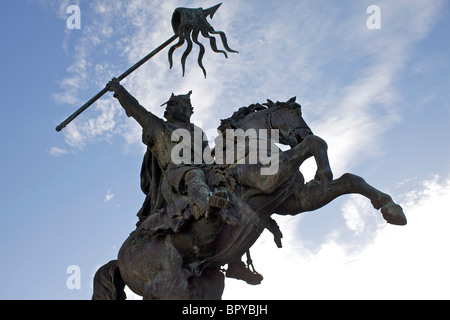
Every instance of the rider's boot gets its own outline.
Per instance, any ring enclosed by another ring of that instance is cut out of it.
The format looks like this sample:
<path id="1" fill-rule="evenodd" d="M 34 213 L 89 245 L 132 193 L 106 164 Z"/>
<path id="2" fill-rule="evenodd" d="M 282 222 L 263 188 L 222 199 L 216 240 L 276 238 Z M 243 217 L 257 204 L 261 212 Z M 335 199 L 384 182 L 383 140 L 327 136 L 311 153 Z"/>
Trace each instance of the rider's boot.
<path id="1" fill-rule="evenodd" d="M 263 279 L 262 275 L 256 272 L 252 272 L 249 268 L 246 267 L 244 262 L 242 261 L 236 261 L 228 264 L 228 268 L 226 271 L 226 277 L 230 278 L 234 278 L 239 280 L 243 280 L 247 282 L 248 284 L 255 285 L 260 284 Z"/>

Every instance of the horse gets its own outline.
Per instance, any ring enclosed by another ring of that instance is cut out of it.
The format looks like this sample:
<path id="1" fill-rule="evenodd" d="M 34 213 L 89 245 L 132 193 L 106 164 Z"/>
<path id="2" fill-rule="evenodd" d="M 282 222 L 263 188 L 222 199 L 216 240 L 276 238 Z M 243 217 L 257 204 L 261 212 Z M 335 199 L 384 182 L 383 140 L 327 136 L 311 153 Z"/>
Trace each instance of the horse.
<path id="1" fill-rule="evenodd" d="M 181 213 L 170 216 L 169 221 L 183 221 L 176 229 L 155 224 L 155 217 L 166 217 L 167 213 L 151 215 L 133 231 L 120 248 L 117 260 L 112 260 L 98 270 L 94 278 L 94 288 L 93 299 L 118 300 L 126 298 L 124 291 L 125 285 L 144 299 L 220 299 L 224 289 L 224 265 L 237 260 L 255 243 L 265 228 L 273 232 L 278 246 L 281 235 L 271 215 L 295 215 L 320 208 L 341 195 L 353 193 L 361 194 L 370 200 L 375 209 L 380 211 L 387 222 L 396 225 L 406 225 L 406 218 L 400 205 L 396 204 L 389 195 L 378 190 L 356 175 L 347 173 L 335 180 L 328 159 L 326 142 L 313 133 L 302 117 L 301 107 L 294 97 L 286 102 L 273 102 L 269 100 L 264 104 L 254 104 L 239 109 L 229 118 L 221 121 L 218 131 L 222 133 L 221 137 L 226 137 L 227 129 L 256 132 L 258 139 L 271 148 L 263 150 L 272 155 L 277 169 L 270 174 L 261 174 L 263 169 L 268 167 L 269 163 L 251 162 L 250 140 L 246 138 L 244 159 L 233 158 L 232 164 L 212 164 L 205 167 L 208 184 L 212 187 L 224 190 L 228 194 L 229 205 L 218 212 L 200 216 L 185 215 Z M 298 167 L 311 156 L 316 160 L 317 170 L 313 180 L 306 182 Z M 282 151 L 275 142 L 291 146 L 289 150 Z M 220 157 L 225 151 L 216 145 L 215 156 Z"/>
<path id="2" fill-rule="evenodd" d="M 354 174 L 346 173 L 334 181 L 327 154 L 327 145 L 325 141 L 313 133 L 302 117 L 301 106 L 295 102 L 296 98 L 294 97 L 286 102 L 280 102 L 274 103 L 269 100 L 265 107 L 259 104 L 252 105 L 240 109 L 229 119 L 223 120 L 219 130 L 223 131 L 229 128 L 246 130 L 259 128 L 278 129 L 281 134 L 279 143 L 289 145 L 292 149 L 280 152 L 279 165 L 280 169 L 278 173 L 273 175 L 259 175 L 261 165 L 240 165 L 229 168 L 247 193 L 245 200 L 250 206 L 258 211 L 263 210 L 257 206 L 262 201 L 271 203 L 271 210 L 280 215 L 296 215 L 303 212 L 312 211 L 322 207 L 341 195 L 356 193 L 364 196 L 369 199 L 376 210 L 380 210 L 384 218 L 388 223 L 396 225 L 406 225 L 406 218 L 401 207 L 393 201 L 391 197 L 368 184 L 364 179 Z M 310 157 L 314 157 L 317 167 L 316 175 L 312 181 L 305 183 L 302 173 L 298 170 L 302 163 Z M 276 196 L 279 200 L 276 207 L 272 206 Z M 283 196 L 275 192 L 277 190 L 283 190 Z"/>

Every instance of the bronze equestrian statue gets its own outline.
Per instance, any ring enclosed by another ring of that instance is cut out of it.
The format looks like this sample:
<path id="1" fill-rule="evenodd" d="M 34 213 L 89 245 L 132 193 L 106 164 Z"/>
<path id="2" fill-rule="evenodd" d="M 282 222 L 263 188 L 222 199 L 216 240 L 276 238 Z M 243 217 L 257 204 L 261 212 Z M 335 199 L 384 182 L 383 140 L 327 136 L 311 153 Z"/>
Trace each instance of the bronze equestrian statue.
<path id="1" fill-rule="evenodd" d="M 165 114 L 166 122 L 147 111 L 121 86 L 113 79 L 108 86 L 129 115 L 135 118 L 143 128 L 143 141 L 149 147 L 143 161 L 142 178 L 146 199 L 139 215 L 141 221 L 121 247 L 118 258 L 101 267 L 95 275 L 93 299 L 123 299 L 125 285 L 145 299 L 220 299 L 224 289 L 224 277 L 229 273 L 239 274 L 242 279 L 252 284 L 251 276 L 260 276 L 249 269 L 245 272 L 242 267 L 241 258 L 255 242 L 266 227 L 272 232 L 277 245 L 281 246 L 281 233 L 271 215 L 294 215 L 318 209 L 343 194 L 357 193 L 369 198 L 375 209 L 379 208 L 386 222 L 397 225 L 407 224 L 401 207 L 392 200 L 390 196 L 369 185 L 361 177 L 348 173 L 334 180 L 327 156 L 327 145 L 324 140 L 314 135 L 302 117 L 301 108 L 294 97 L 286 102 L 255 104 L 241 108 L 229 118 L 222 121 L 218 129 L 223 139 L 231 132 L 241 129 L 245 132 L 250 129 L 259 135 L 255 137 L 270 146 L 270 152 L 276 151 L 277 171 L 272 174 L 261 175 L 261 169 L 269 165 L 250 161 L 250 139 L 245 140 L 244 160 L 235 158 L 233 163 L 172 166 L 167 155 L 174 145 L 167 137 L 175 127 L 183 126 L 191 131 L 189 120 L 192 110 L 188 95 L 174 96 L 168 101 Z M 306 183 L 298 167 L 309 157 L 314 157 L 318 168 L 314 179 Z M 215 157 L 225 152 L 226 143 L 216 144 Z M 290 150 L 282 151 L 276 146 L 275 141 L 291 146 Z M 279 142 L 270 135 L 259 136 L 263 132 L 278 132 Z M 228 263 L 228 270 L 221 268 Z M 202 202 L 207 203 L 199 210 Z"/>
<path id="2" fill-rule="evenodd" d="M 164 120 L 147 111 L 119 82 L 175 40 L 179 41 L 169 49 L 168 57 L 171 68 L 173 64 L 172 54 L 186 42 L 188 46 L 180 59 L 184 76 L 186 59 L 195 43 L 199 48 L 198 64 L 206 78 L 206 72 L 202 60 L 206 49 L 198 40 L 199 34 L 209 40 L 212 51 L 220 53 L 237 52 L 229 47 L 224 33 L 213 28 L 205 18 L 213 16 L 221 4 L 205 9 L 176 8 L 172 16 L 173 36 L 118 77 L 111 80 L 102 90 L 56 128 L 59 132 L 98 99 L 109 91 L 113 92 L 128 116 L 132 117 L 142 126 L 142 141 L 147 147 L 141 170 L 141 188 L 145 195 L 144 203 L 138 213 L 139 220 L 135 229 L 123 243 L 116 259 L 99 268 L 94 278 L 93 299 L 112 300 L 126 300 L 125 285 L 145 299 L 220 299 L 224 289 L 224 277 L 240 278 L 250 284 L 259 284 L 263 278 L 253 268 L 248 251 L 266 228 L 272 233 L 277 246 L 281 247 L 282 234 L 272 215 L 295 215 L 320 208 L 341 195 L 355 193 L 366 196 L 389 224 L 406 225 L 406 218 L 401 207 L 388 195 L 367 184 L 361 177 L 348 173 L 335 180 L 329 164 L 326 141 L 314 135 L 302 117 L 301 108 L 294 97 L 285 102 L 256 103 L 239 109 L 229 118 L 221 121 L 213 150 L 203 138 L 204 132 L 190 122 L 193 109 L 190 100 L 191 92 L 184 95 L 172 95 L 165 105 Z M 316 160 L 317 170 L 314 179 L 306 183 L 298 167 L 311 156 Z M 226 51 L 218 49 L 214 35 L 219 36 Z M 275 143 L 288 145 L 292 148 L 283 152 Z M 247 253 L 247 266 L 240 259 Z M 200 142 L 194 137 L 199 131 L 201 136 Z"/>

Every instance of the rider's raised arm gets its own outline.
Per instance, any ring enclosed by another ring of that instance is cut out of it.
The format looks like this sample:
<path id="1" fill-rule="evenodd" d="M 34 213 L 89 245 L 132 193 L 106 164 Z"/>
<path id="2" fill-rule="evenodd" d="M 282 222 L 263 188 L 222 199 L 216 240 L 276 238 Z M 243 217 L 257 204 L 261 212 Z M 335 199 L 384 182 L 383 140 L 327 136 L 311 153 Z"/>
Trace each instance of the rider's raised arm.
<path id="1" fill-rule="evenodd" d="M 142 128 L 146 128 L 150 119 L 153 117 L 157 117 L 140 105 L 137 99 L 130 94 L 117 80 L 118 79 L 114 79 L 108 84 L 109 90 L 114 92 L 114 97 L 118 99 L 123 108 L 125 109 L 127 116 L 132 117 L 140 124 Z"/>

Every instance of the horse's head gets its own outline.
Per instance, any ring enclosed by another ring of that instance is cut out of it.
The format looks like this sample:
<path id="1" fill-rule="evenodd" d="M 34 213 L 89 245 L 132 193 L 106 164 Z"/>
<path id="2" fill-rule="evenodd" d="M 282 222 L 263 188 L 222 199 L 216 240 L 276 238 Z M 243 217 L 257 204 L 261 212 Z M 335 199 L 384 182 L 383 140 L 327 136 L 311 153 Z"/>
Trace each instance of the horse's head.
<path id="1" fill-rule="evenodd" d="M 226 129 L 241 129 L 245 130 L 250 129 L 266 129 L 270 131 L 270 129 L 275 129 L 279 130 L 279 142 L 292 147 L 302 142 L 304 138 L 312 132 L 302 117 L 301 106 L 296 102 L 296 96 L 285 102 L 273 102 L 269 100 L 264 104 L 253 104 L 247 107 L 242 107 L 229 118 L 221 121 L 221 124 L 218 129 L 225 136 Z"/>
<path id="2" fill-rule="evenodd" d="M 280 134 L 280 143 L 288 145 L 292 147 L 301 143 L 306 136 L 313 133 L 302 117 L 301 107 L 300 104 L 296 103 L 296 96 L 285 102 L 278 102 L 274 103 L 270 100 L 265 104 L 270 112 L 270 127 L 273 129 L 278 129 Z"/>

